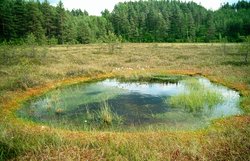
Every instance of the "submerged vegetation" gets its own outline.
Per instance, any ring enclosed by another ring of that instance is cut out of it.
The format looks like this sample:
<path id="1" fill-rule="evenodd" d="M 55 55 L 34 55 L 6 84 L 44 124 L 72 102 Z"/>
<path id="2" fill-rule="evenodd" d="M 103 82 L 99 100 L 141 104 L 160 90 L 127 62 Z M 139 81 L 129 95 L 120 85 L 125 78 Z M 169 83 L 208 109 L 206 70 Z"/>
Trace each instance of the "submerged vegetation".
<path id="1" fill-rule="evenodd" d="M 184 108 L 184 109 L 189 111 L 190 112 L 200 112 L 204 110 L 208 110 L 223 102 L 223 98 L 222 94 L 212 89 L 209 89 L 209 87 L 206 87 L 200 82 L 196 79 L 188 79 L 190 80 L 185 80 L 184 84 L 186 85 L 187 91 L 183 93 L 173 96 L 166 100 L 166 103 L 171 105 L 173 107 L 180 108 Z"/>

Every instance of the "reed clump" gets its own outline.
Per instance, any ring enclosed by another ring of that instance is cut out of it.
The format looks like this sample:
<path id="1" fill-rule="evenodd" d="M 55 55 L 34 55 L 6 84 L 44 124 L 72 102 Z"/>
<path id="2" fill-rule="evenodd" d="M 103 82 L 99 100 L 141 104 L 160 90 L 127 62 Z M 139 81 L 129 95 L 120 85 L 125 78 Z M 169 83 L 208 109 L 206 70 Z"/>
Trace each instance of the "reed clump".
<path id="1" fill-rule="evenodd" d="M 98 110 L 95 117 L 100 121 L 101 125 L 108 125 L 121 124 L 123 119 L 122 118 L 122 117 L 112 111 L 110 106 L 106 101 L 104 102 L 103 102 L 99 111 Z"/>
<path id="2" fill-rule="evenodd" d="M 222 94 L 214 90 L 208 88 L 201 84 L 198 80 L 194 79 L 189 79 L 184 81 L 187 91 L 171 97 L 165 102 L 175 108 L 184 108 L 184 109 L 189 111 L 190 112 L 199 112 L 205 109 L 210 109 L 223 102 L 223 98 Z"/>

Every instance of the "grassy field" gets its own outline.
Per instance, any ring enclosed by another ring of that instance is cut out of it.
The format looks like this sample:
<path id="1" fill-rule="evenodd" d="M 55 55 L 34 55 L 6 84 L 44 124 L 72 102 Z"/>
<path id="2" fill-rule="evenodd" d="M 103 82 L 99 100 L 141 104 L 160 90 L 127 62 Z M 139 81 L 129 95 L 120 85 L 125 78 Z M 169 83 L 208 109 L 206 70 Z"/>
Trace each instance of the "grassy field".
<path id="1" fill-rule="evenodd" d="M 18 47 L 0 46 L 0 109 L 0 160 L 250 160 L 250 118 L 249 114 L 250 108 L 250 63 L 245 63 L 243 55 L 239 52 L 240 44 L 126 44 L 97 44 L 68 46 Z M 242 96 L 241 106 L 245 113 L 244 115 L 231 117 L 214 121 L 213 125 L 209 128 L 190 132 L 183 131 L 173 132 L 164 131 L 132 132 L 101 132 L 95 131 L 91 132 L 71 131 L 52 128 L 16 118 L 14 113 L 20 103 L 32 97 L 61 86 L 108 77 L 119 77 L 133 79 L 137 79 L 154 74 L 175 74 L 202 75 L 217 83 L 225 85 L 240 92 Z"/>

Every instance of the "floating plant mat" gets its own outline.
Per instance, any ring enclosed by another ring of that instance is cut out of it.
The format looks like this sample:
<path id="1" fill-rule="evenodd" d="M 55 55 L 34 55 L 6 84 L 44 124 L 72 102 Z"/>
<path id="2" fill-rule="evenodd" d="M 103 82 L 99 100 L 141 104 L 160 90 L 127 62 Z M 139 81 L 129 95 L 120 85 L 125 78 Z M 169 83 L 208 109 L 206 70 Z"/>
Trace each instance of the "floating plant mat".
<path id="1" fill-rule="evenodd" d="M 41 96 L 25 102 L 17 112 L 18 117 L 30 120 L 47 125 L 74 130 L 119 130 L 117 131 L 146 129 L 157 130 L 182 130 L 195 129 L 205 127 L 214 119 L 234 115 L 241 114 L 239 103 L 240 97 L 239 93 L 223 86 L 211 83 L 208 79 L 200 77 L 188 77 L 175 83 L 165 82 L 156 83 L 150 82 L 123 82 L 116 79 L 108 79 L 96 82 L 88 83 L 84 83 L 56 89 Z"/>

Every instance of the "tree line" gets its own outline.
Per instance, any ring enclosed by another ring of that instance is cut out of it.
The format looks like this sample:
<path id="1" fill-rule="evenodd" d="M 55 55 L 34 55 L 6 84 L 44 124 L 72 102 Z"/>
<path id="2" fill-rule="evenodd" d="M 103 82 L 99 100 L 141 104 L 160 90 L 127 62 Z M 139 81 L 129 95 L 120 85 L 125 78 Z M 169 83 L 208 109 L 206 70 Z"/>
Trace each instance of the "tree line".
<path id="1" fill-rule="evenodd" d="M 54 7 L 46 0 L 42 2 L 31 0 L 0 0 L 0 42 L 7 42 L 15 44 L 21 44 L 31 40 L 39 44 L 84 44 L 88 43 L 113 41 L 117 39 L 130 42 L 223 42 L 227 41 L 232 42 L 242 42 L 246 36 L 250 35 L 250 2 L 244 1 L 240 1 L 231 5 L 227 3 L 221 6 L 221 8 L 215 11 L 208 10 L 201 6 L 193 2 L 183 2 L 172 0 L 154 0 L 118 3 L 114 8 L 112 12 L 105 10 L 102 12 L 102 16 L 90 16 L 87 11 L 83 11 L 79 9 L 69 11 L 65 9 L 61 1 Z"/>

